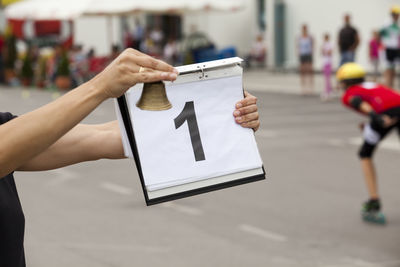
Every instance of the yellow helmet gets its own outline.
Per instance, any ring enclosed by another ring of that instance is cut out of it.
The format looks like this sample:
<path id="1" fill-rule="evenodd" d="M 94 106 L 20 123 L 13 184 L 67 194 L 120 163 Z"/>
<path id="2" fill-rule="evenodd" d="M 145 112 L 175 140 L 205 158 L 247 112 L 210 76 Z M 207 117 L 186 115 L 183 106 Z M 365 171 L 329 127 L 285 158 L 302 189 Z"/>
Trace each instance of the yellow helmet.
<path id="1" fill-rule="evenodd" d="M 336 76 L 337 80 L 342 81 L 346 80 L 359 79 L 364 78 L 366 74 L 365 70 L 358 64 L 354 63 L 346 63 L 339 68 L 336 74 Z"/>
<path id="2" fill-rule="evenodd" d="M 399 15 L 400 13 L 400 6 L 398 5 L 394 5 L 393 7 L 392 5 L 391 12 L 393 14 Z"/>

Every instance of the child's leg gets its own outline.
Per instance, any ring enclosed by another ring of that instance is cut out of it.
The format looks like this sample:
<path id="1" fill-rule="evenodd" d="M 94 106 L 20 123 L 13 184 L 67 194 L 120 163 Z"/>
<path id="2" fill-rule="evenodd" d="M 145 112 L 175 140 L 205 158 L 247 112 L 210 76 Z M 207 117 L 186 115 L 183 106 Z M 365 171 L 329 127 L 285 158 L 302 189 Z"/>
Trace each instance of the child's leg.
<path id="1" fill-rule="evenodd" d="M 359 156 L 361 161 L 361 165 L 364 176 L 370 199 L 379 199 L 378 191 L 377 182 L 377 177 L 374 165 L 372 159 L 374 151 L 376 147 L 379 143 L 391 130 L 394 126 L 387 128 L 382 128 L 376 129 L 372 128 L 370 124 L 366 124 L 364 128 L 363 133 L 364 141 L 361 147 L 359 152 Z"/>
<path id="2" fill-rule="evenodd" d="M 365 180 L 370 199 L 379 199 L 378 191 L 376 174 L 374 165 L 372 159 L 373 158 L 361 158 L 361 165 Z"/>
<path id="3" fill-rule="evenodd" d="M 331 65 L 330 63 L 326 63 L 324 66 L 324 70 L 325 86 L 325 92 L 326 96 L 329 96 L 332 92 L 331 78 L 331 74 L 332 68 L 331 70 Z"/>

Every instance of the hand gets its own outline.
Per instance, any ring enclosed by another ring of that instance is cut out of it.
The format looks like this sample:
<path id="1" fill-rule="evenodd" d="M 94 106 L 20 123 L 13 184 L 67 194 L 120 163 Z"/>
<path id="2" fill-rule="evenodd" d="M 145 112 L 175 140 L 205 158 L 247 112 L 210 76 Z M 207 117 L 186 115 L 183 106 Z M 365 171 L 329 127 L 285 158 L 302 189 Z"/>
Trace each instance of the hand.
<path id="1" fill-rule="evenodd" d="M 369 112 L 369 115 L 373 124 L 375 124 L 382 128 L 387 128 L 392 126 L 398 122 L 398 120 L 396 119 L 394 119 L 387 115 L 383 114 L 378 114 L 374 111 L 370 111 L 372 112 Z"/>
<path id="2" fill-rule="evenodd" d="M 136 50 L 129 48 L 125 50 L 99 74 L 90 81 L 96 90 L 101 90 L 105 98 L 119 97 L 126 91 L 137 83 L 148 82 L 153 82 L 163 80 L 174 81 L 177 77 L 178 71 L 168 64 L 162 61 L 155 59 Z M 146 71 L 139 72 L 141 67 L 146 68 Z"/>
<path id="3" fill-rule="evenodd" d="M 257 98 L 246 91 L 243 93 L 245 94 L 245 98 L 237 103 L 236 105 L 236 109 L 233 114 L 235 118 L 235 121 L 243 127 L 247 128 L 251 128 L 255 131 L 259 130 L 260 123 L 259 119 L 258 108 L 256 104 L 257 100 Z"/>
<path id="4" fill-rule="evenodd" d="M 396 119 L 394 119 L 387 115 L 383 115 L 382 118 L 384 122 L 384 127 L 387 128 L 392 126 L 398 122 L 398 120 Z"/>

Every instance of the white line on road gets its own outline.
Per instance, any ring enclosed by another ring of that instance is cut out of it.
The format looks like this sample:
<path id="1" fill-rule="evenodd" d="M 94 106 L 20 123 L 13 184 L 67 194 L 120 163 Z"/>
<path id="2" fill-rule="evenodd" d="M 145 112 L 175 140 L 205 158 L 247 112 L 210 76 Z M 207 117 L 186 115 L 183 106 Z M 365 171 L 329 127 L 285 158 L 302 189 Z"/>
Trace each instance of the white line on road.
<path id="1" fill-rule="evenodd" d="M 199 209 L 182 205 L 170 202 L 165 203 L 161 204 L 162 207 L 169 208 L 182 213 L 194 216 L 199 216 L 203 214 L 203 212 Z"/>
<path id="2" fill-rule="evenodd" d="M 395 267 L 399 266 L 400 262 L 400 260 L 383 261 L 379 262 L 369 262 L 361 259 L 355 258 L 348 258 L 344 260 L 344 263 L 338 264 L 328 265 L 324 265 L 324 267 Z"/>
<path id="3" fill-rule="evenodd" d="M 363 139 L 359 137 L 352 137 L 354 138 L 342 139 L 329 139 L 327 142 L 329 145 L 339 147 L 343 147 L 347 145 L 361 146 Z M 383 140 L 379 145 L 380 149 L 393 151 L 400 152 L 400 143 L 397 139 L 391 138 L 390 138 Z"/>
<path id="4" fill-rule="evenodd" d="M 35 248 L 39 247 L 47 249 L 57 247 L 64 247 L 72 249 L 87 250 L 109 251 L 124 252 L 128 251 L 129 252 L 134 252 L 157 253 L 166 253 L 172 250 L 168 247 L 160 246 L 136 245 L 111 244 L 95 243 L 56 243 L 48 242 L 44 243 L 38 242 L 27 242 L 26 246 L 31 247 L 35 247 Z"/>
<path id="5" fill-rule="evenodd" d="M 112 192 L 117 193 L 123 195 L 132 195 L 132 190 L 123 186 L 107 182 L 103 182 L 105 183 L 101 183 L 100 185 L 102 188 Z"/>
<path id="6" fill-rule="evenodd" d="M 400 151 L 400 143 L 399 141 L 394 139 L 395 138 L 386 138 L 388 139 L 384 139 L 379 145 L 380 148 L 383 149 L 395 151 Z M 358 137 L 354 138 L 350 138 L 349 140 L 349 144 L 356 145 L 361 145 L 363 141 L 363 139 Z"/>
<path id="7" fill-rule="evenodd" d="M 239 226 L 239 228 L 240 230 L 257 236 L 271 240 L 279 242 L 285 242 L 287 241 L 287 237 L 277 233 L 272 232 L 256 227 L 247 224 L 243 224 Z"/>

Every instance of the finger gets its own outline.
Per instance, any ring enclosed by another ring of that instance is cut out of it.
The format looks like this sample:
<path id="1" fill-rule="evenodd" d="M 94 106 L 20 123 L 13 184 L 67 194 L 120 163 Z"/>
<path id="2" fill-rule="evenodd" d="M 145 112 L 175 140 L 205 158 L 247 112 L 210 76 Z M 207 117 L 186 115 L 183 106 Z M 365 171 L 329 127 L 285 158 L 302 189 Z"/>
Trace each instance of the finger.
<path id="1" fill-rule="evenodd" d="M 258 108 L 257 105 L 252 105 L 245 107 L 238 109 L 237 108 L 234 112 L 234 115 L 235 117 L 248 114 L 250 113 L 257 112 Z"/>
<path id="2" fill-rule="evenodd" d="M 240 108 L 251 105 L 256 104 L 257 100 L 257 98 L 249 94 L 249 95 L 242 100 L 240 101 L 236 104 L 236 108 Z"/>
<path id="3" fill-rule="evenodd" d="M 259 128 L 260 124 L 259 120 L 254 120 L 256 121 L 253 121 L 242 123 L 240 125 L 245 128 L 251 128 L 255 131 L 257 131 Z"/>
<path id="4" fill-rule="evenodd" d="M 166 72 L 140 72 L 142 73 L 138 73 L 132 74 L 132 78 L 134 79 L 136 83 L 143 83 L 154 82 L 163 80 L 164 81 L 174 81 L 177 77 L 178 76 L 174 73 Z"/>
<path id="5" fill-rule="evenodd" d="M 258 112 L 254 112 L 256 113 L 252 113 L 242 116 L 236 117 L 235 119 L 237 123 L 243 123 L 255 120 L 258 120 L 259 119 L 259 115 Z"/>
<path id="6" fill-rule="evenodd" d="M 132 54 L 130 54 L 130 57 L 131 61 L 140 66 L 154 70 L 162 71 L 167 72 L 173 72 L 177 73 L 177 72 L 174 67 L 160 60 L 158 60 L 147 55 L 140 56 Z"/>

